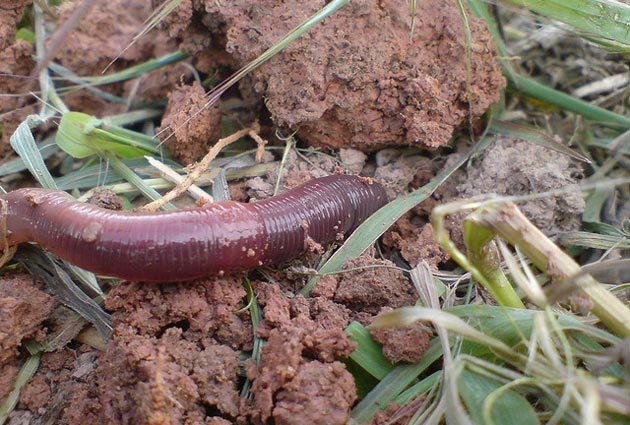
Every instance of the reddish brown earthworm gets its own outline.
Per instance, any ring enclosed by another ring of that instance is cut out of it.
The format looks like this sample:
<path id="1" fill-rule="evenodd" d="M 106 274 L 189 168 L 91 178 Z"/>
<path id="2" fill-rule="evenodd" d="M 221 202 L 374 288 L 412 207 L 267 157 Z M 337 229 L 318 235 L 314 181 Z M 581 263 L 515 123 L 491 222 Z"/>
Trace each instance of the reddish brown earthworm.
<path id="1" fill-rule="evenodd" d="M 362 177 L 347 175 L 333 175 L 313 180 L 277 196 L 253 203 L 228 201 L 210 204 L 202 207 L 152 213 L 108 210 L 77 201 L 66 192 L 43 189 L 19 189 L 0 196 L 3 207 L 4 238 L 0 238 L 0 250 L 25 242 L 34 242 L 63 259 L 95 273 L 137 281 L 167 282 L 188 280 L 229 271 L 244 271 L 263 265 L 281 263 L 306 251 L 309 241 L 324 244 L 349 233 L 387 201 L 383 187 Z"/>

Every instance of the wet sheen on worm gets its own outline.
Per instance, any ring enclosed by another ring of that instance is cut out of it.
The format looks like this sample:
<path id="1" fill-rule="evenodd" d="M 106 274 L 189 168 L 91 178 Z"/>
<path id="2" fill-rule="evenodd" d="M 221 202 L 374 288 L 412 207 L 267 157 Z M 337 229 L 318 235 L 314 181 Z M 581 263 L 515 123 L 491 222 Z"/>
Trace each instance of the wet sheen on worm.
<path id="1" fill-rule="evenodd" d="M 0 196 L 3 206 L 4 238 L 0 238 L 0 250 L 25 242 L 33 242 L 75 265 L 96 273 L 130 280 L 156 282 L 183 281 L 230 271 L 246 271 L 262 265 L 278 264 L 304 253 L 310 241 L 325 244 L 348 234 L 388 201 L 382 185 L 358 176 L 346 175 L 333 175 L 313 180 L 277 196 L 253 203 L 228 201 L 209 204 L 202 207 L 152 213 L 108 210 L 77 201 L 66 192 L 43 189 L 19 189 Z"/>

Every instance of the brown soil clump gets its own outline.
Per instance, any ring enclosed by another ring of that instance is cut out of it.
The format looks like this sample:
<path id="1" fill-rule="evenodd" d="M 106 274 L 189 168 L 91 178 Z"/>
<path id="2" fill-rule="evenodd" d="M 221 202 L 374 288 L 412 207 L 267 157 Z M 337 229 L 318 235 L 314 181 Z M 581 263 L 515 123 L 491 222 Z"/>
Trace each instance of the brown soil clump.
<path id="1" fill-rule="evenodd" d="M 262 94 L 276 124 L 296 129 L 300 137 L 312 145 L 332 148 L 352 146 L 365 150 L 373 150 L 389 145 L 417 145 L 432 149 L 446 144 L 455 130 L 478 118 L 497 100 L 505 82 L 494 59 L 497 53 L 481 20 L 468 15 L 473 42 L 467 52 L 463 21 L 454 1 L 419 2 L 415 28 L 410 40 L 409 5 L 398 2 L 375 3 L 365 0 L 349 3 L 252 73 L 247 85 L 242 85 L 240 90 L 255 103 Z M 218 40 L 225 40 L 225 48 L 242 66 L 271 46 L 306 18 L 324 6 L 324 2 L 300 2 L 294 0 L 280 4 L 239 2 L 220 5 L 213 1 L 193 3 L 193 10 L 168 20 L 168 30 L 181 38 L 181 47 L 194 55 L 207 47 L 195 43 L 209 31 Z M 469 52 L 471 68 L 467 71 L 465 58 Z M 467 74 L 471 84 L 467 88 Z"/>
<path id="2" fill-rule="evenodd" d="M 26 1 L 4 2 L 0 6 L 0 92 L 3 96 L 0 105 L 0 129 L 2 136 L 0 147 L 0 158 L 4 158 L 11 150 L 9 143 L 9 138 L 19 124 L 27 115 L 35 112 L 34 105 L 25 105 L 18 109 L 19 97 L 10 95 L 22 94 L 31 70 L 36 62 L 32 59 L 33 51 L 32 44 L 24 40 L 16 40 L 17 25 L 21 18 L 25 7 L 30 1 Z"/>
<path id="3" fill-rule="evenodd" d="M 323 298 L 306 299 L 300 296 L 290 300 L 284 297 L 277 286 L 261 283 L 255 287 L 259 301 L 264 306 L 263 315 L 264 320 L 257 334 L 267 339 L 261 353 L 260 363 L 248 368 L 248 376 L 252 381 L 251 391 L 254 396 L 256 411 L 254 416 L 265 422 L 272 417 L 275 424 L 346 424 L 349 418 L 349 410 L 357 396 L 353 378 L 343 363 L 335 361 L 335 357 L 346 357 L 356 348 L 342 329 L 349 323 L 344 309 Z"/>
<path id="4" fill-rule="evenodd" d="M 400 270 L 394 269 L 395 265 L 391 262 L 386 260 L 376 260 L 366 255 L 347 262 L 344 268 L 353 270 L 338 275 L 338 284 L 334 299 L 338 303 L 343 304 L 353 312 L 355 319 L 365 324 L 366 314 L 376 314 L 384 307 L 396 308 L 415 304 L 416 298 L 413 287 Z"/>
<path id="5" fill-rule="evenodd" d="M 51 297 L 34 287 L 30 276 L 22 275 L 16 275 L 10 278 L 4 277 L 0 288 L 0 366 L 10 363 L 17 358 L 18 350 L 22 340 L 28 338 L 43 339 L 44 333 L 41 324 L 48 316 L 52 310 L 54 301 Z"/>
<path id="6" fill-rule="evenodd" d="M 371 330 L 370 334 L 375 341 L 381 344 L 384 356 L 392 363 L 406 362 L 411 363 L 416 363 L 420 361 L 423 354 L 429 346 L 432 333 L 419 325 L 402 328 L 387 328 Z"/>
<path id="7" fill-rule="evenodd" d="M 449 256 L 439 244 L 436 239 L 433 228 L 431 224 L 419 225 L 414 224 L 410 221 L 411 213 L 408 213 L 396 222 L 395 226 L 384 235 L 383 244 L 389 247 L 399 250 L 402 256 L 409 264 L 412 268 L 417 266 L 420 262 L 424 261 L 433 269 L 438 269 L 438 264 L 448 260 Z"/>
<path id="8" fill-rule="evenodd" d="M 204 89 L 195 81 L 191 86 L 180 86 L 168 95 L 169 102 L 163 117 L 161 126 L 156 131 L 175 160 L 184 165 L 190 164 L 203 158 L 210 148 L 219 138 L 221 130 L 220 124 L 221 116 L 218 103 L 209 108 L 204 107 L 207 102 Z"/>
<path id="9" fill-rule="evenodd" d="M 108 422 L 121 423 L 174 423 L 185 421 L 192 423 L 203 421 L 208 410 L 216 412 L 213 416 L 235 420 L 240 414 L 240 401 L 237 389 L 239 356 L 236 350 L 251 349 L 251 327 L 234 313 L 241 307 L 245 293 L 238 277 L 197 281 L 189 284 L 163 285 L 122 284 L 111 293 L 106 306 L 114 311 L 113 316 L 116 326 L 112 339 L 101 359 L 99 369 L 99 397 L 104 407 L 103 417 Z"/>
<path id="10" fill-rule="evenodd" d="M 543 192 L 563 188 L 565 192 L 556 196 L 546 196 L 542 198 L 518 203 L 519 209 L 541 230 L 548 235 L 555 235 L 561 232 L 578 229 L 580 222 L 580 214 L 584 211 L 585 204 L 578 184 L 583 175 L 582 165 L 568 157 L 528 141 L 503 137 L 498 139 L 485 150 L 478 163 L 459 172 L 446 185 L 441 188 L 439 196 L 449 200 L 493 193 L 501 195 L 523 195 Z M 451 217 L 449 228 L 455 241 L 461 246 L 462 241 L 461 230 L 461 221 L 466 213 Z"/>

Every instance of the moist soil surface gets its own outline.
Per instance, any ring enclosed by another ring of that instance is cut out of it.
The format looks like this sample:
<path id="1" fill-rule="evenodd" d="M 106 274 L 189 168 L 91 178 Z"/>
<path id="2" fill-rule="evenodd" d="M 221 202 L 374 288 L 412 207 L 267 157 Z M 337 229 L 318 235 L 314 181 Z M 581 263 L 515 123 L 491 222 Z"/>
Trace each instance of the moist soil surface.
<path id="1" fill-rule="evenodd" d="M 253 318 L 242 274 L 209 277 L 198 281 L 160 284 L 137 282 L 103 282 L 108 294 L 102 306 L 112 317 L 111 335 L 99 335 L 73 315 L 47 286 L 21 268 L 6 268 L 0 282 L 0 403 L 8 397 L 27 356 L 26 341 L 35 341 L 55 348 L 42 354 L 37 372 L 22 388 L 8 423 L 59 424 L 109 423 L 114 424 L 345 424 L 360 395 L 346 360 L 356 347 L 344 330 L 353 320 L 367 326 L 378 312 L 415 304 L 419 296 L 403 270 L 425 262 L 433 269 L 449 264 L 449 258 L 437 243 L 427 215 L 436 203 L 486 193 L 519 194 L 573 185 L 581 176 L 581 167 L 568 158 L 520 140 L 499 139 L 465 169 L 457 172 L 433 197 L 403 216 L 379 241 L 379 250 L 373 249 L 345 265 L 347 272 L 322 278 L 308 298 L 299 294 L 311 273 L 330 254 L 332 246 L 276 268 L 250 272 L 247 277 L 261 311 Z M 62 28 L 81 2 L 63 2 L 50 21 L 48 48 L 54 48 L 56 36 L 64 40 L 52 60 L 78 76 L 97 76 L 111 63 L 106 73 L 114 73 L 177 50 L 190 54 L 186 60 L 122 83 L 109 84 L 100 89 L 136 104 L 157 104 L 165 111 L 155 124 L 172 157 L 184 166 L 200 159 L 231 125 L 248 126 L 256 119 L 270 147 L 263 159 L 266 168 L 255 178 L 240 178 L 229 185 L 232 200 L 251 201 L 271 196 L 279 180 L 281 191 L 339 170 L 369 176 L 386 187 L 390 200 L 420 187 L 453 162 L 463 149 L 447 145 L 457 134 L 482 129 L 484 111 L 498 99 L 505 85 L 490 37 L 482 22 L 469 16 L 471 42 L 467 44 L 462 20 L 454 0 L 420 1 L 412 34 L 407 2 L 354 0 L 246 77 L 208 109 L 205 91 L 262 53 L 326 3 L 291 0 L 283 2 L 184 0 L 158 27 L 125 49 L 159 2 L 147 0 L 98 2 L 65 37 Z M 33 44 L 14 36 L 19 23 L 33 12 L 30 1 L 0 5 L 0 91 L 4 96 L 0 108 L 1 135 L 0 154 L 5 162 L 14 158 L 8 138 L 25 117 L 40 110 L 41 104 L 27 92 L 37 90 Z M 548 234 L 575 228 L 584 205 L 578 189 L 561 196 L 525 204 L 524 211 Z M 419 361 L 433 334 L 423 327 L 382 330 L 372 334 L 392 363 Z M 62 99 L 71 110 L 104 117 L 124 112 L 128 105 L 107 100 L 90 90 L 68 91 Z M 106 208 L 121 208 L 117 196 L 105 193 L 92 201 Z M 283 151 L 283 135 L 294 134 L 299 148 L 320 148 Z M 461 242 L 461 217 L 453 216 L 449 226 L 454 239 Z M 24 176 L 3 182 L 10 187 L 33 184 Z M 375 423 L 386 423 L 394 405 L 376 416 Z M 54 122 L 34 130 L 43 136 L 54 127 Z M 62 326 L 69 327 L 63 343 L 59 343 Z"/>

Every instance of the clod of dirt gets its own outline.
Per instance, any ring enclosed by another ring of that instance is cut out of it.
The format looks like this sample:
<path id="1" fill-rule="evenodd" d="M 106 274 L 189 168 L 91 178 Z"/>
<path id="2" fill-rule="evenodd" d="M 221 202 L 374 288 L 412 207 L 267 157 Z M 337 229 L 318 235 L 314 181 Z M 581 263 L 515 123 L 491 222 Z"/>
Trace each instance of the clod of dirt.
<path id="1" fill-rule="evenodd" d="M 387 260 L 377 260 L 365 255 L 346 262 L 345 269 L 353 269 L 339 275 L 337 290 L 333 301 L 344 305 L 354 312 L 376 314 L 384 307 L 398 308 L 399 307 L 413 305 L 417 299 L 413 287 L 400 270 L 395 269 L 395 264 Z M 356 318 L 363 323 L 362 318 Z"/>
<path id="2" fill-rule="evenodd" d="M 308 300 L 300 296 L 290 300 L 283 296 L 277 286 L 258 282 L 255 287 L 258 300 L 263 307 L 263 321 L 258 331 L 259 335 L 268 338 L 262 350 L 259 366 L 250 364 L 247 375 L 252 381 L 251 392 L 254 396 L 255 408 L 251 415 L 265 422 L 272 417 L 275 424 L 346 424 L 349 418 L 349 409 L 357 397 L 353 378 L 342 363 L 335 361 L 335 357 L 347 357 L 355 347 L 343 330 L 349 320 L 344 308 L 322 298 Z"/>
<path id="3" fill-rule="evenodd" d="M 121 198 L 113 191 L 108 188 L 102 188 L 95 191 L 93 195 L 89 198 L 88 202 L 93 205 L 103 208 L 111 210 L 122 210 L 123 206 Z"/>
<path id="4" fill-rule="evenodd" d="M 258 200 L 268 198 L 273 196 L 274 189 L 274 185 L 270 183 L 270 182 L 259 177 L 255 177 L 246 181 L 243 186 L 247 191 L 248 198 L 251 200 Z"/>
<path id="5" fill-rule="evenodd" d="M 150 37 L 143 37 L 130 44 L 135 36 L 139 34 L 152 11 L 150 0 L 113 0 L 92 8 L 68 35 L 55 57 L 55 61 L 81 76 L 100 76 L 107 68 L 107 74 L 123 70 L 141 62 L 159 57 L 176 49 L 174 43 L 164 34 L 154 30 Z M 185 76 L 191 73 L 179 64 L 173 64 L 124 83 L 108 84 L 101 88 L 109 93 L 125 97 L 131 102 L 145 102 L 164 101 L 168 92 Z M 71 110 L 75 110 L 96 115 L 100 117 L 123 112 L 126 105 L 108 101 L 85 90 L 79 90 L 64 96 L 64 100 Z M 65 21 L 70 17 L 80 2 L 63 2 L 59 7 L 56 31 L 60 29 Z M 49 39 L 56 37 L 56 33 Z"/>
<path id="6" fill-rule="evenodd" d="M 169 150 L 173 158 L 183 164 L 190 164 L 201 159 L 208 151 L 210 147 L 219 139 L 221 130 L 220 124 L 221 116 L 218 102 L 209 108 L 205 107 L 207 100 L 203 87 L 199 83 L 195 82 L 189 86 L 182 85 L 168 95 L 169 103 L 162 119 L 161 127 L 156 130 L 160 137 Z"/>
<path id="7" fill-rule="evenodd" d="M 101 423 L 100 414 L 102 408 L 97 399 L 95 374 L 97 353 L 85 346 L 78 348 L 65 348 L 59 351 L 42 353 L 41 361 L 37 373 L 22 389 L 20 393 L 20 402 L 15 411 L 10 414 L 10 424 L 19 423 L 21 417 L 29 417 L 29 423 L 70 424 L 93 423 Z"/>
<path id="8" fill-rule="evenodd" d="M 184 421 L 191 423 L 203 422 L 210 410 L 217 416 L 234 420 L 240 415 L 240 401 L 237 389 L 239 357 L 237 350 L 251 350 L 251 327 L 234 313 L 242 306 L 245 292 L 238 277 L 227 276 L 176 285 L 145 285 L 134 283 L 121 284 L 111 292 L 106 305 L 113 310 L 115 329 L 107 349 L 101 358 L 98 371 L 99 383 L 99 399 L 104 407 L 103 420 L 110 422 L 143 423 L 176 423 Z"/>
<path id="9" fill-rule="evenodd" d="M 43 407 L 47 404 L 51 394 L 50 388 L 45 377 L 41 375 L 37 375 L 30 379 L 22 389 L 21 388 L 19 401 L 31 410 L 35 410 Z"/>
<path id="10" fill-rule="evenodd" d="M 108 294 L 106 307 L 114 312 L 113 317 L 115 321 L 129 325 L 140 333 L 153 336 L 170 327 L 185 327 L 187 339 L 204 341 L 209 336 L 235 349 L 241 349 L 251 338 L 251 326 L 234 313 L 241 307 L 245 292 L 238 277 L 234 276 L 221 278 L 215 278 L 174 285 L 146 285 L 135 283 L 121 284 Z"/>
<path id="11" fill-rule="evenodd" d="M 383 245 L 399 250 L 402 256 L 409 264 L 412 268 L 417 266 L 420 262 L 424 261 L 433 269 L 438 269 L 439 264 L 449 259 L 448 255 L 436 240 L 433 228 L 431 224 L 418 225 L 414 224 L 410 221 L 410 214 L 406 214 L 398 220 L 393 228 L 385 233 L 383 240 Z"/>
<path id="12" fill-rule="evenodd" d="M 123 69 L 131 63 L 143 59 L 146 54 L 145 49 L 152 49 L 153 43 L 165 40 L 139 40 L 123 52 L 125 48 L 142 27 L 143 21 L 151 15 L 150 1 L 145 1 L 112 0 L 91 9 L 78 24 L 64 41 L 56 56 L 56 60 L 62 65 L 82 76 L 97 75 L 105 69 L 113 59 L 120 55 L 119 60 L 111 65 L 117 70 Z M 63 2 L 58 9 L 58 29 L 72 14 L 80 2 Z"/>
<path id="13" fill-rule="evenodd" d="M 0 288 L 0 367 L 14 360 L 18 353 L 17 349 L 24 338 L 40 338 L 44 336 L 41 324 L 48 316 L 53 308 L 54 300 L 49 296 L 33 286 L 31 277 L 27 275 L 15 275 L 10 277 L 6 275 Z"/>
<path id="14" fill-rule="evenodd" d="M 311 297 L 323 297 L 327 299 L 332 299 L 337 289 L 338 281 L 334 276 L 330 275 L 325 275 L 320 278 L 315 287 L 311 292 Z"/>
<path id="15" fill-rule="evenodd" d="M 352 146 L 364 150 L 373 150 L 389 145 L 416 145 L 433 149 L 446 144 L 455 130 L 478 118 L 498 97 L 505 83 L 495 59 L 496 50 L 482 21 L 468 14 L 472 42 L 467 50 L 463 19 L 454 0 L 418 3 L 414 33 L 410 32 L 410 7 L 408 3 L 389 1 L 378 3 L 362 0 L 350 2 L 252 73 L 248 87 L 242 86 L 244 95 L 262 96 L 276 124 L 296 129 L 300 137 L 315 146 L 332 147 Z M 272 2 L 237 2 L 222 4 L 212 1 L 193 3 L 193 16 L 181 15 L 186 22 L 170 20 L 170 30 L 176 30 L 182 39 L 181 48 L 193 53 L 202 51 L 189 40 L 200 40 L 199 32 L 209 31 L 218 40 L 225 40 L 226 51 L 234 56 L 239 65 L 247 63 L 278 41 L 301 22 L 325 5 L 325 1 L 307 2 L 293 0 L 279 4 Z M 472 67 L 465 68 L 467 53 Z M 202 22 L 207 28 L 200 28 L 197 22 Z"/>
<path id="16" fill-rule="evenodd" d="M 382 345 L 383 355 L 392 363 L 406 362 L 411 363 L 416 363 L 420 361 L 423 354 L 430 345 L 430 338 L 432 334 L 427 330 L 419 325 L 410 327 L 398 328 L 389 328 L 375 329 L 370 331 L 370 335 L 374 340 Z"/>
<path id="17" fill-rule="evenodd" d="M 465 175 L 460 174 L 458 180 L 454 179 L 452 184 L 456 185 L 456 192 L 453 197 L 464 198 L 482 194 L 494 193 L 502 195 L 517 195 L 537 193 L 563 188 L 565 192 L 560 195 L 519 203 L 519 207 L 530 220 L 546 234 L 551 235 L 578 228 L 580 224 L 579 215 L 583 212 L 585 204 L 581 191 L 577 184 L 583 175 L 583 171 L 581 165 L 567 156 L 527 141 L 504 137 L 500 137 L 484 153 L 478 165 L 466 168 Z"/>
<path id="18" fill-rule="evenodd" d="M 31 104 L 18 109 L 18 97 L 8 96 L 14 94 L 21 94 L 25 86 L 25 79 L 29 74 L 35 63 L 32 57 L 33 53 L 33 45 L 25 40 L 16 40 L 15 36 L 18 24 L 22 17 L 24 8 L 31 1 L 23 0 L 24 1 L 2 2 L 0 6 L 0 92 L 4 95 L 0 104 L 0 131 L 2 135 L 2 142 L 0 146 L 0 158 L 4 158 L 11 149 L 9 142 L 9 138 L 23 119 L 29 114 L 36 111 Z"/>
<path id="19" fill-rule="evenodd" d="M 0 367 L 0 403 L 4 401 L 5 397 L 13 390 L 16 378 L 19 370 L 17 362 L 13 362 L 16 364 L 5 364 Z"/>
<path id="20" fill-rule="evenodd" d="M 400 150 L 392 149 L 386 149 L 376 153 L 376 158 L 377 166 L 373 178 L 384 186 L 387 192 L 389 199 L 394 199 L 399 196 L 408 193 L 410 185 L 415 181 L 422 180 L 425 175 L 433 176 L 436 168 L 436 165 L 432 159 L 419 155 L 407 155 Z"/>
<path id="21" fill-rule="evenodd" d="M 339 150 L 339 157 L 343 165 L 349 169 L 352 173 L 359 174 L 363 169 L 365 165 L 368 156 L 361 151 L 356 149 L 350 148 L 343 148 Z"/>
<path id="22" fill-rule="evenodd" d="M 169 328 L 159 337 L 140 336 L 129 326 L 120 325 L 115 330 L 112 341 L 101 360 L 99 375 L 100 398 L 104 408 L 104 416 L 108 422 L 139 423 L 178 423 L 187 418 L 191 420 L 204 420 L 206 406 L 215 409 L 220 415 L 235 418 L 239 411 L 239 398 L 237 389 L 239 354 L 226 346 L 214 345 L 206 341 L 204 349 L 199 346 L 200 342 L 187 341 L 183 336 L 183 331 L 175 327 Z"/>

